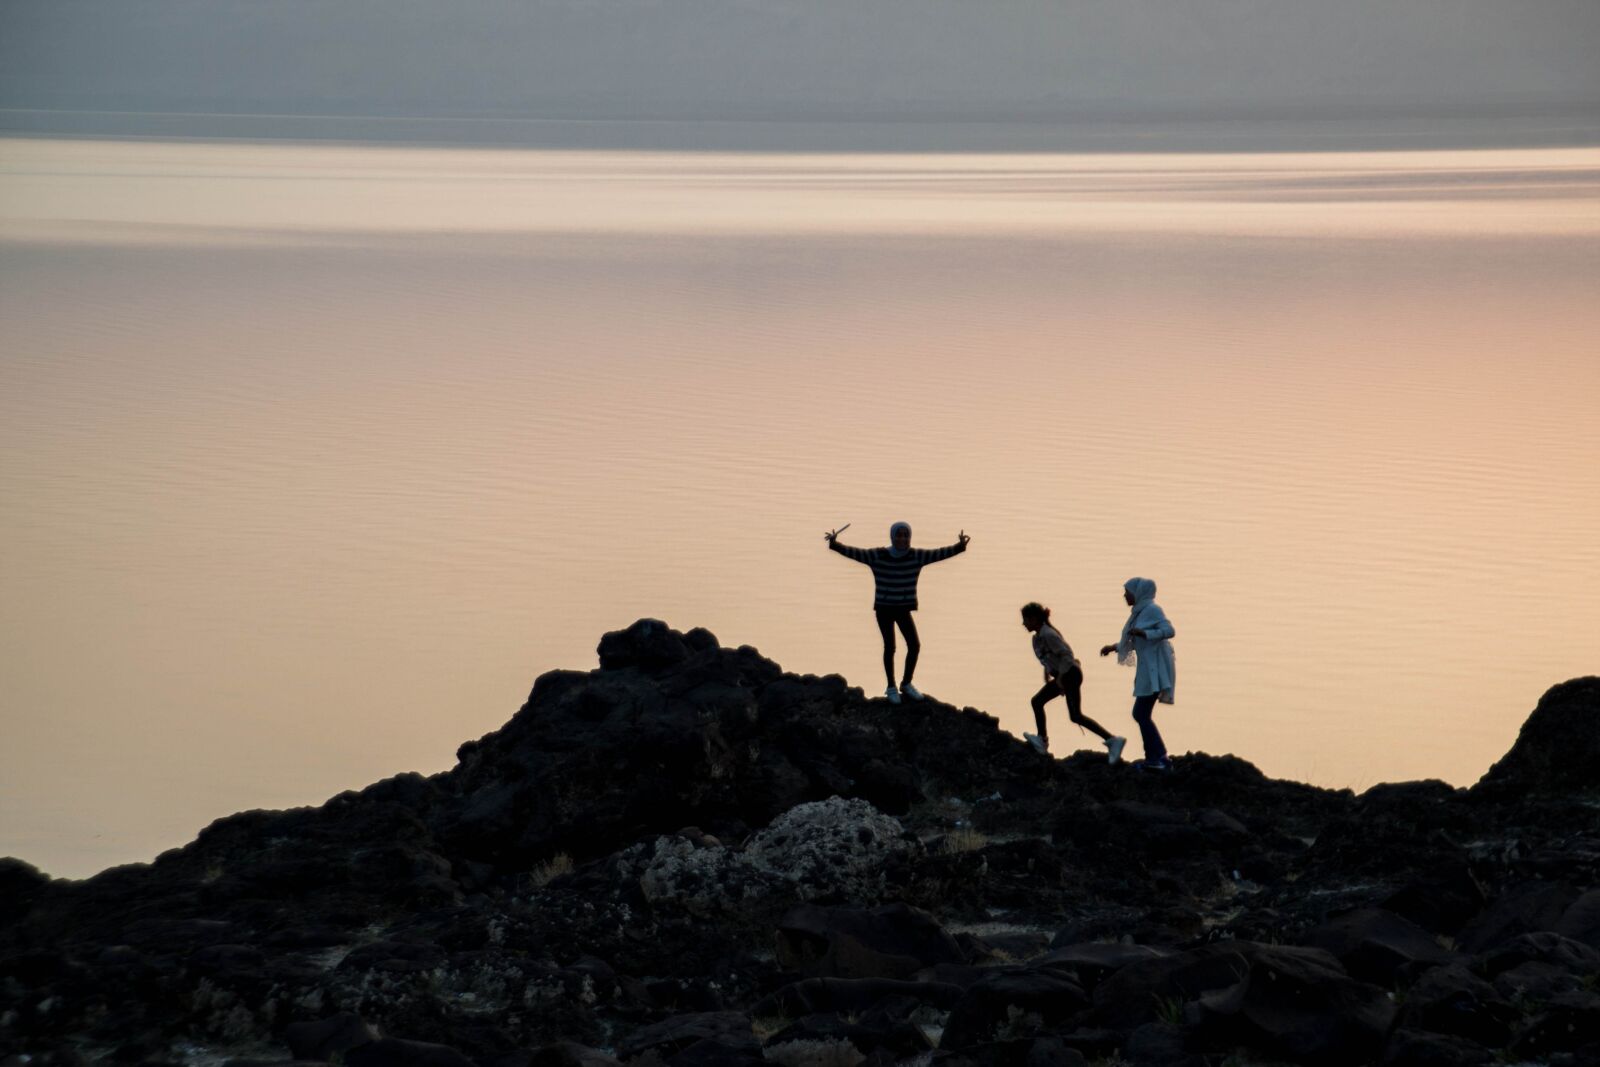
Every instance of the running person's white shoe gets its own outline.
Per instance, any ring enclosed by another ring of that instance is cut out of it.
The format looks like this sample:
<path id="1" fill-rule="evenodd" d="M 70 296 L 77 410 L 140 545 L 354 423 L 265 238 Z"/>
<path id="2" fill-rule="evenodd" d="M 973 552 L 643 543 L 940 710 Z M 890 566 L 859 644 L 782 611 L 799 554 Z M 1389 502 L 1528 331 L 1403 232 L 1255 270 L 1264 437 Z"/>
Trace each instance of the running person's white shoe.
<path id="1" fill-rule="evenodd" d="M 891 704 L 899 705 L 901 702 L 901 695 L 899 690 L 894 685 L 890 685 L 886 688 L 884 696 Z"/>
<path id="2" fill-rule="evenodd" d="M 1042 754 L 1048 754 L 1048 742 L 1037 735 L 1030 733 L 1023 733 L 1023 739 L 1038 752 Z"/>
<path id="3" fill-rule="evenodd" d="M 921 701 L 925 699 L 923 694 L 913 685 L 908 682 L 900 686 L 900 690 L 903 695 L 913 701 Z"/>
<path id="4" fill-rule="evenodd" d="M 1108 750 L 1108 763 L 1114 765 L 1120 761 L 1123 750 L 1126 744 L 1126 738 L 1114 736 L 1104 742 Z"/>

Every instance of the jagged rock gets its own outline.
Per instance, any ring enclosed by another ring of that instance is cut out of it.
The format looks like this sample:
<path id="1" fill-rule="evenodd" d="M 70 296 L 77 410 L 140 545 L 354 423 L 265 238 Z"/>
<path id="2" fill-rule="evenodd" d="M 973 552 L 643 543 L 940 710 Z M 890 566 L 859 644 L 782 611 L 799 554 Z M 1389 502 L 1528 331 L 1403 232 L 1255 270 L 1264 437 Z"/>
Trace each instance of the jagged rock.
<path id="1" fill-rule="evenodd" d="M 922 846 L 895 821 L 861 800 L 833 799 L 798 805 L 781 815 L 740 849 L 697 844 L 681 835 L 658 838 L 625 851 L 617 859 L 619 876 L 637 878 L 648 900 L 680 902 L 700 914 L 714 914 L 757 899 L 781 895 L 805 901 L 826 897 L 870 904 L 884 896 L 886 868 L 898 860 L 922 853 Z"/>
<path id="2" fill-rule="evenodd" d="M 959 963 L 964 959 L 954 938 L 927 912 L 900 903 L 869 910 L 801 905 L 786 914 L 778 926 L 778 956 L 785 965 L 817 977 L 906 979 L 924 968 L 941 963 Z"/>
<path id="3" fill-rule="evenodd" d="M 891 863 L 922 851 L 920 844 L 899 823 L 862 800 L 833 799 L 794 807 L 757 834 L 743 851 L 742 858 L 750 868 L 789 885 L 802 900 L 837 894 L 851 901 L 870 902 L 882 897 L 884 889 L 884 869 Z"/>
<path id="4" fill-rule="evenodd" d="M 1514 796 L 1524 793 L 1557 793 L 1592 792 L 1600 787 L 1600 778 L 1594 771 L 1600 764 L 1600 677 L 1590 676 L 1558 684 L 1546 692 L 1521 727 L 1518 738 L 1507 754 L 1494 764 L 1472 790 L 1476 793 L 1497 796 Z"/>
<path id="5" fill-rule="evenodd" d="M 1481 1045 L 1416 1028 L 1457 1024 L 1474 1010 L 1513 1035 L 1490 1052 L 1502 1060 L 1525 1048 L 1556 1067 L 1590 1056 L 1600 812 L 1583 788 L 1542 789 L 1498 778 L 1466 792 L 1433 781 L 1373 787 L 1361 796 L 1270 779 L 1238 757 L 1188 753 L 1181 774 L 1155 778 L 1128 773 L 1090 752 L 1043 760 L 981 712 L 932 701 L 895 708 L 838 678 L 790 675 L 755 651 L 646 620 L 601 639 L 601 670 L 548 672 L 503 728 L 462 746 L 456 768 L 430 777 L 402 773 L 314 808 L 234 814 L 209 824 L 189 846 L 79 882 L 47 879 L 20 861 L 0 861 L 0 1058 L 27 1049 L 37 1063 L 79 1062 L 75 1047 L 136 1059 L 170 1055 L 178 1043 L 266 1042 L 300 1021 L 359 1011 L 361 1049 L 387 1034 L 394 1056 L 467 1057 L 482 1067 L 617 1062 L 598 1048 L 656 1028 L 669 1036 L 632 1051 L 633 1067 L 760 1061 L 748 1016 L 762 1008 L 761 1033 L 784 1032 L 768 1059 L 825 1051 L 878 1066 L 911 1058 L 941 1031 L 965 1048 L 935 1050 L 934 1062 L 1033 1066 L 1117 1056 L 1225 1058 L 1227 1033 L 1246 1033 L 1257 1057 L 1309 1063 L 1329 1054 L 1314 1042 L 1301 1047 L 1252 1021 L 1284 960 L 1313 950 L 1267 947 L 1308 939 L 1334 947 L 1357 975 L 1390 980 L 1410 1013 L 1384 1057 L 1477 1056 Z M 1371 991 L 1331 968 L 1300 1002 L 1347 1014 Z M 1432 964 L 1441 950 L 1374 904 L 1471 953 L 1470 978 Z M 1523 741 L 1592 744 L 1581 716 L 1554 731 L 1531 721 Z M 707 1011 L 742 1020 L 722 1039 L 695 1029 Z M 1551 692 L 1557 705 L 1585 692 L 1583 680 Z M 802 974 L 895 976 L 800 981 Z"/>
<path id="6" fill-rule="evenodd" d="M 635 667 L 645 671 L 659 671 L 683 662 L 698 650 L 687 636 L 672 630 L 666 623 L 653 619 L 640 619 L 624 630 L 609 632 L 603 635 L 596 650 L 601 669 L 609 671 Z M 711 636 L 710 647 L 715 647 L 715 639 Z M 709 631 L 697 631 L 710 638 Z"/>

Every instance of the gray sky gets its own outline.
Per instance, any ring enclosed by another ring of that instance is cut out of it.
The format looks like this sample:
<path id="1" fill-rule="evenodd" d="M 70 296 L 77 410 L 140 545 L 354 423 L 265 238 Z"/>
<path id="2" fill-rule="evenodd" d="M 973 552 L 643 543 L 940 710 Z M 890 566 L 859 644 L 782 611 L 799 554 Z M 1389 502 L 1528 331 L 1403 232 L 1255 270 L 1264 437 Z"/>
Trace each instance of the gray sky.
<path id="1" fill-rule="evenodd" d="M 1102 112 L 1191 110 L 1469 111 L 1600 106 L 1600 2 L 1578 0 L 428 0 L 0 0 L 0 107 L 369 114 L 491 113 L 536 117 L 1056 117 Z"/>

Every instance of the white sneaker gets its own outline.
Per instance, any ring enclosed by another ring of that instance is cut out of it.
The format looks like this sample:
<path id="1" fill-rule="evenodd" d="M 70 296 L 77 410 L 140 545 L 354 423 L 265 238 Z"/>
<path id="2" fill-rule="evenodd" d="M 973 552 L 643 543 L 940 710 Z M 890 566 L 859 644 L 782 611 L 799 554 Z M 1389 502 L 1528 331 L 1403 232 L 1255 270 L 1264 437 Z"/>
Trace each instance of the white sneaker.
<path id="1" fill-rule="evenodd" d="M 923 694 L 913 685 L 909 683 L 905 683 L 901 688 L 901 692 L 909 699 L 915 701 L 921 701 L 925 699 Z"/>
<path id="2" fill-rule="evenodd" d="M 1126 738 L 1115 736 L 1108 739 L 1104 742 L 1108 750 L 1109 756 L 1108 762 L 1113 765 L 1117 764 L 1120 761 L 1123 750 L 1126 744 Z"/>
<path id="3" fill-rule="evenodd" d="M 1022 738 L 1038 752 L 1042 754 L 1048 754 L 1048 741 L 1034 734 L 1030 733 L 1024 733 Z"/>
<path id="4" fill-rule="evenodd" d="M 891 704 L 899 705 L 901 702 L 901 693 L 894 685 L 890 685 L 886 688 L 884 696 Z"/>

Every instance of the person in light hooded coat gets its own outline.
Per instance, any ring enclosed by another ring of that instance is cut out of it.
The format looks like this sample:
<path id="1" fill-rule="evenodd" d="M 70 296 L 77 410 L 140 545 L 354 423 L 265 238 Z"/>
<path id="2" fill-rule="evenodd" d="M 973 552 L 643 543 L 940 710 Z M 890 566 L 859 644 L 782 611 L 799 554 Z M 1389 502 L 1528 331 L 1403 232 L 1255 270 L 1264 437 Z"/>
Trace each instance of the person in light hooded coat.
<path id="1" fill-rule="evenodd" d="M 1146 757 L 1134 764 L 1141 769 L 1165 771 L 1172 769 L 1166 748 L 1153 719 L 1156 702 L 1171 704 L 1175 698 L 1175 658 L 1170 641 L 1176 631 L 1159 605 L 1155 603 L 1156 584 L 1153 580 L 1135 577 L 1124 583 L 1124 599 L 1131 609 L 1117 644 L 1105 645 L 1100 651 L 1101 656 L 1117 653 L 1119 664 L 1135 667 L 1133 717 L 1139 726 Z"/>

